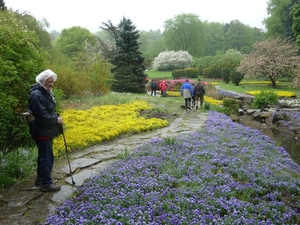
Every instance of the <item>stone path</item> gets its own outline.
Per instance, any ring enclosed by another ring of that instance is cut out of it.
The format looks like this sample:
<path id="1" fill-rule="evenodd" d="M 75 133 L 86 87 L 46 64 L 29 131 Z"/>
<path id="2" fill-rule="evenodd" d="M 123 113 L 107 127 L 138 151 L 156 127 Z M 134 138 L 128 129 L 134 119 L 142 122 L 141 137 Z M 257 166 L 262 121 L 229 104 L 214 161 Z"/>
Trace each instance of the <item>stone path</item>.
<path id="1" fill-rule="evenodd" d="M 37 186 L 34 186 L 35 174 L 29 177 L 23 182 L 19 182 L 13 185 L 3 192 L 3 196 L 0 196 L 0 225 L 30 225 L 39 224 L 46 219 L 47 215 L 54 213 L 56 207 L 60 205 L 66 200 L 71 197 L 77 187 L 83 184 L 84 180 L 97 174 L 116 160 L 118 155 L 126 150 L 131 150 L 140 145 L 156 137 L 167 137 L 176 136 L 182 133 L 195 131 L 202 128 L 207 118 L 207 114 L 203 113 L 198 110 L 194 110 L 185 112 L 171 124 L 167 127 L 154 131 L 133 135 L 90 147 L 82 151 L 73 153 L 69 155 L 71 165 L 71 169 L 74 173 L 73 178 L 76 186 L 72 185 L 72 180 L 70 176 L 70 169 L 66 159 L 56 160 L 51 177 L 62 187 L 59 192 L 49 193 L 41 192 Z"/>

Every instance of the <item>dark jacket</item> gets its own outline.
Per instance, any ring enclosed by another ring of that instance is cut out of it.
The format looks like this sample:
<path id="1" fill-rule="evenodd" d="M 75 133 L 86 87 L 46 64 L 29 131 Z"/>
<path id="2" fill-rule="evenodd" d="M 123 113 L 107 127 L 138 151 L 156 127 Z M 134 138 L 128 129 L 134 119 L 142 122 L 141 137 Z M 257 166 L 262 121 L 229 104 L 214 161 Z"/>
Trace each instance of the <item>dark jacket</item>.
<path id="1" fill-rule="evenodd" d="M 202 84 L 201 83 L 197 83 L 194 88 L 194 91 L 195 97 L 199 97 L 204 95 L 205 94 L 205 90 Z"/>
<path id="2" fill-rule="evenodd" d="M 51 92 L 46 89 L 39 84 L 34 84 L 29 91 L 29 100 L 28 98 L 29 106 L 29 112 L 32 113 L 35 118 L 36 119 L 29 124 L 29 130 L 31 135 L 35 137 L 54 137 L 58 136 L 59 132 L 57 124 L 58 120 L 58 116 L 55 110 L 56 106 L 54 97 Z"/>
<path id="3" fill-rule="evenodd" d="M 157 89 L 157 82 L 153 80 L 152 82 L 151 80 L 151 86 L 150 84 L 151 89 Z"/>

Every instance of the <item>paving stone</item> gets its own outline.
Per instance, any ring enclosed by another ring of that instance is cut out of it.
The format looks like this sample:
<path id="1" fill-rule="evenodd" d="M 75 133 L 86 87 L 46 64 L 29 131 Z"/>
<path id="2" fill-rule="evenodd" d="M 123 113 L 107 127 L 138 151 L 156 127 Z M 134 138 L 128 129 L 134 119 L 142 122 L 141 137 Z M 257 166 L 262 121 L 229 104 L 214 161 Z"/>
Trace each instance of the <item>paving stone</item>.
<path id="1" fill-rule="evenodd" d="M 81 168 L 80 169 L 88 167 L 94 164 L 99 162 L 100 161 L 99 159 L 91 158 L 79 158 L 81 159 L 77 159 L 71 162 L 70 161 L 71 171 L 74 172 L 77 168 Z M 67 165 L 63 167 L 62 170 L 64 173 L 68 174 L 70 173 L 70 169 L 69 165 Z"/>
<path id="2" fill-rule="evenodd" d="M 81 186 L 84 182 L 87 179 L 92 177 L 96 175 L 98 173 L 94 170 L 90 170 L 90 169 L 88 170 L 84 170 L 80 172 L 73 175 L 73 180 L 74 180 L 76 186 Z M 70 184 L 72 184 L 72 178 L 70 177 L 69 177 L 65 179 L 66 182 Z"/>
<path id="3" fill-rule="evenodd" d="M 62 204 L 64 202 L 70 197 L 71 197 L 74 192 L 74 191 L 78 188 L 73 186 L 67 185 L 62 185 L 61 188 L 61 190 L 57 192 L 56 191 L 52 197 L 52 201 L 56 203 Z"/>

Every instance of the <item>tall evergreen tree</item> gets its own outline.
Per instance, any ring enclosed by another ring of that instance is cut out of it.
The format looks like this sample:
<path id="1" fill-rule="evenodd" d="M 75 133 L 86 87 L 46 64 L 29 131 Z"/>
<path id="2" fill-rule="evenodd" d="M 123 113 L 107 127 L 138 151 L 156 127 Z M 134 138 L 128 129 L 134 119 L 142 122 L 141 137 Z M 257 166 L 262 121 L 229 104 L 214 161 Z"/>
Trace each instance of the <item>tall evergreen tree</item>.
<path id="1" fill-rule="evenodd" d="M 117 51 L 118 51 L 111 61 L 115 67 L 111 70 L 116 81 L 112 84 L 111 89 L 116 92 L 122 92 L 141 93 L 145 92 L 146 77 L 145 70 L 143 63 L 145 59 L 142 55 L 138 50 L 139 46 L 138 40 L 140 36 L 134 25 L 133 25 L 131 20 L 123 17 L 123 18 L 118 26 L 119 35 L 116 41 Z"/>

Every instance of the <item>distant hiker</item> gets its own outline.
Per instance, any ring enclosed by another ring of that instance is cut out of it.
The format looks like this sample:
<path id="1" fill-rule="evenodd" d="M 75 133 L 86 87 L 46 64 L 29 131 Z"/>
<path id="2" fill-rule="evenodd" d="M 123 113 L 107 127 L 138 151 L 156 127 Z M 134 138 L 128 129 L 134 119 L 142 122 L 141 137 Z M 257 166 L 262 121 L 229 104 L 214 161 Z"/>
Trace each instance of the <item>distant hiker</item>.
<path id="1" fill-rule="evenodd" d="M 181 95 L 185 100 L 185 107 L 186 111 L 191 110 L 190 105 L 191 107 L 191 101 L 193 94 L 194 96 L 194 91 L 192 85 L 190 84 L 188 78 L 185 83 L 181 86 L 180 91 Z"/>
<path id="2" fill-rule="evenodd" d="M 161 91 L 162 96 L 165 97 L 166 97 L 166 95 L 167 85 L 165 80 L 162 80 L 159 85 L 159 87 Z"/>
<path id="3" fill-rule="evenodd" d="M 158 86 L 156 81 L 153 79 L 150 84 L 151 90 L 151 97 L 154 93 L 154 96 L 156 96 L 156 91 Z"/>
<path id="4" fill-rule="evenodd" d="M 203 105 L 203 103 L 205 91 L 203 84 L 202 84 L 200 79 L 198 79 L 198 81 L 194 88 L 194 93 L 196 109 L 198 109 L 198 106 L 200 102 L 200 107 L 204 106 Z"/>

